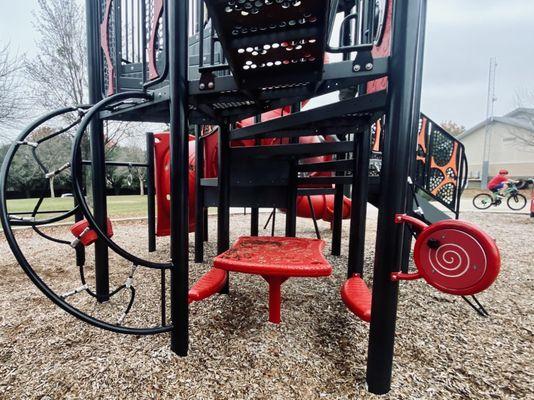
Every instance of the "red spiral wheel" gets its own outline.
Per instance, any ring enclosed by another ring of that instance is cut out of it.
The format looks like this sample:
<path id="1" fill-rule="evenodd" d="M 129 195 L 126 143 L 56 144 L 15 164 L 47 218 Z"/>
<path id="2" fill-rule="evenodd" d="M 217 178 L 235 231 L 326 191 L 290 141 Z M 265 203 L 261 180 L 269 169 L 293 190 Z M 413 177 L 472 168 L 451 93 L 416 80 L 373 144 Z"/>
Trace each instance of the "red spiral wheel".
<path id="1" fill-rule="evenodd" d="M 447 220 L 433 224 L 422 231 L 416 241 L 414 252 L 414 261 L 421 276 L 428 284 L 443 292 L 458 295 L 472 295 L 487 289 L 496 279 L 500 270 L 500 255 L 494 240 L 476 226 L 465 221 Z"/>

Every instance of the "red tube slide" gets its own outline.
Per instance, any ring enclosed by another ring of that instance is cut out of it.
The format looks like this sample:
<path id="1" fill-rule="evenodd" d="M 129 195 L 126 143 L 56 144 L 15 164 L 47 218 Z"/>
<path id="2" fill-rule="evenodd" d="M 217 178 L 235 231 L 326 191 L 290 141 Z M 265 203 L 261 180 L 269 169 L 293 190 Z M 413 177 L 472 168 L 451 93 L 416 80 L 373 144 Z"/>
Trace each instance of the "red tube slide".
<path id="1" fill-rule="evenodd" d="M 155 160 L 157 221 L 156 236 L 166 236 L 170 234 L 170 167 L 169 132 L 155 133 Z M 205 130 L 204 135 L 209 135 L 205 140 L 204 175 L 207 178 L 217 177 L 217 165 L 218 137 L 217 132 L 211 133 Z M 195 228 L 195 212 L 194 208 L 195 198 L 195 153 L 194 138 L 191 135 L 189 149 L 189 205 L 189 232 L 193 232 Z M 334 195 L 314 195 L 310 197 L 315 217 L 329 222 L 333 221 Z M 307 196 L 298 196 L 297 201 L 297 217 L 312 218 L 311 208 Z M 262 114 L 262 121 L 278 118 L 289 113 L 289 106 Z M 342 215 L 343 219 L 350 219 L 351 200 L 344 196 Z M 260 139 L 260 145 L 271 145 L 287 143 L 287 139 L 272 138 Z M 235 147 L 256 145 L 253 139 L 233 141 L 231 145 Z M 299 143 L 318 143 L 321 139 L 317 136 L 300 137 Z M 320 156 L 304 160 L 304 162 L 319 162 L 331 160 L 331 156 Z M 238 128 L 254 124 L 254 118 L 249 118 L 238 123 Z M 309 176 L 330 176 L 331 172 L 312 172 Z"/>

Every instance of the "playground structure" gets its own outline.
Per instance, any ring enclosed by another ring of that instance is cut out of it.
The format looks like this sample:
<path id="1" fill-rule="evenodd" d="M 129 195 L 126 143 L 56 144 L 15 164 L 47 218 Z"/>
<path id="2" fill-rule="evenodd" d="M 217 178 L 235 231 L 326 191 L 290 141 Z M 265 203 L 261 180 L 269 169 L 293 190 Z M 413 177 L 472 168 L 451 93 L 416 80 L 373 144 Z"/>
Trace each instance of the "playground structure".
<path id="1" fill-rule="evenodd" d="M 0 197 L 2 224 L 13 253 L 32 281 L 57 305 L 91 325 L 119 333 L 148 335 L 170 332 L 172 350 L 183 357 L 189 352 L 189 304 L 230 290 L 230 271 L 261 274 L 270 284 L 270 321 L 280 322 L 280 285 L 289 277 L 317 277 L 330 275 L 332 269 L 322 254 L 324 243 L 317 239 L 296 238 L 296 217 L 322 218 L 332 223 L 332 256 L 341 253 L 342 219 L 350 218 L 347 280 L 341 283 L 341 298 L 353 314 L 370 323 L 367 380 L 371 393 L 386 393 L 390 389 L 399 280 L 423 279 L 440 292 L 469 296 L 488 288 L 498 276 L 501 260 L 493 239 L 473 225 L 450 218 L 427 201 L 429 197 L 443 204 L 458 218 L 460 197 L 466 182 L 467 166 L 462 145 L 419 111 L 422 70 L 426 1 L 248 0 L 86 0 L 90 106 L 65 108 L 43 116 L 25 129 L 8 152 L 1 170 Z M 130 167 L 129 162 L 106 162 L 103 129 L 104 120 L 169 122 L 170 132 L 147 135 L 147 162 L 135 166 L 148 169 L 148 226 L 149 250 L 155 249 L 155 236 L 170 236 L 170 261 L 156 262 L 130 253 L 113 241 L 113 229 L 106 210 L 106 167 Z M 71 171 L 75 206 L 48 217 L 39 209 L 46 192 L 28 213 L 9 213 L 6 196 L 11 162 L 18 153 L 29 149 L 43 170 L 43 180 Z M 21 250 L 12 226 L 30 226 L 41 236 L 73 247 L 82 285 L 59 295 L 38 275 Z M 161 270 L 162 322 L 157 326 L 127 326 L 127 317 L 135 302 L 134 272 L 145 268 Z M 195 261 L 203 261 L 208 207 L 217 207 L 217 254 L 214 264 L 194 285 L 189 285 L 189 232 L 195 231 Z M 102 304 L 122 290 L 130 291 L 130 299 L 116 322 L 105 321 L 78 309 L 67 300 L 76 295 L 89 295 Z M 40 163 L 37 149 L 46 141 L 75 129 L 71 160 L 52 169 Z M 368 201 L 379 208 L 372 291 L 363 279 L 366 210 Z M 257 237 L 259 208 L 283 209 L 286 215 L 285 237 Z M 230 207 L 251 207 L 251 235 L 230 246 Z M 109 249 L 133 264 L 125 284 L 110 290 Z M 76 239 L 72 243 L 49 236 L 40 227 L 74 216 L 76 223 L 71 229 Z M 36 141 L 32 135 L 40 127 L 66 115 L 70 124 Z M 305 110 L 304 104 L 313 97 L 339 91 L 339 102 Z M 85 253 L 89 245 L 94 246 L 95 283 L 85 281 Z M 90 159 L 84 160 L 83 142 L 89 129 Z M 416 273 L 408 269 L 413 236 Z M 170 292 L 170 322 L 166 317 L 166 292 Z M 87 186 L 91 186 L 92 206 L 87 201 Z M 165 286 L 167 270 L 170 275 L 170 289 Z M 350 200 L 343 195 L 350 186 Z M 88 166 L 90 182 L 83 170 Z"/>

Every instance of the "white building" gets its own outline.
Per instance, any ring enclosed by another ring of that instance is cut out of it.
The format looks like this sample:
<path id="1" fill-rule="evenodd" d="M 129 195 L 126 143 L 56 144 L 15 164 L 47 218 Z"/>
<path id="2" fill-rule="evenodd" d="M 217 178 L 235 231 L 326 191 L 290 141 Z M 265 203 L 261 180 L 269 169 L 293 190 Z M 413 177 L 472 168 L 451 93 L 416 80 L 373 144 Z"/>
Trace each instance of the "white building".
<path id="1" fill-rule="evenodd" d="M 501 117 L 495 117 L 486 120 L 476 125 L 457 137 L 465 146 L 468 161 L 470 178 L 479 179 L 481 175 L 486 127 L 489 128 L 488 142 L 490 147 L 489 162 L 489 176 L 494 176 L 501 169 L 507 169 L 512 177 L 534 177 L 534 109 L 524 108 L 519 108 Z"/>

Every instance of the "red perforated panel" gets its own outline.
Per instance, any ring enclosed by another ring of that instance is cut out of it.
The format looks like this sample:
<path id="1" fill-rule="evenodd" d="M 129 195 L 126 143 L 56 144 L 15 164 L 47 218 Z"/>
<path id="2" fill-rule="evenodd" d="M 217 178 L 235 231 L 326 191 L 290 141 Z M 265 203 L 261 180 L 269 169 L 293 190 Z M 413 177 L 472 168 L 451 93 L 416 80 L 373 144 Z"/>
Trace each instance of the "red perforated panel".
<path id="1" fill-rule="evenodd" d="M 332 268 L 321 252 L 325 242 L 316 239 L 281 237 L 241 237 L 231 248 L 214 259 L 214 266 L 225 270 L 270 276 L 297 277 L 308 277 L 327 276 L 331 274 Z"/>

